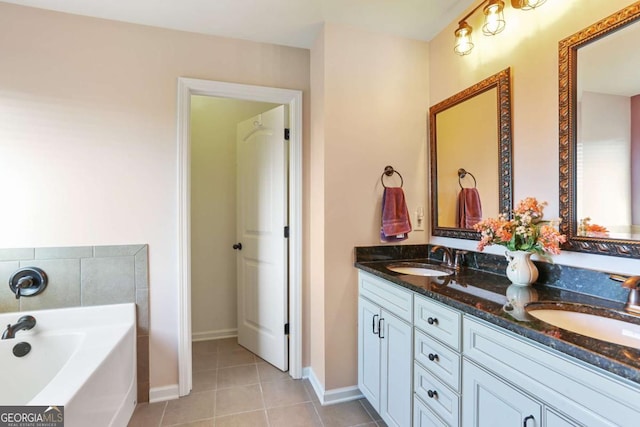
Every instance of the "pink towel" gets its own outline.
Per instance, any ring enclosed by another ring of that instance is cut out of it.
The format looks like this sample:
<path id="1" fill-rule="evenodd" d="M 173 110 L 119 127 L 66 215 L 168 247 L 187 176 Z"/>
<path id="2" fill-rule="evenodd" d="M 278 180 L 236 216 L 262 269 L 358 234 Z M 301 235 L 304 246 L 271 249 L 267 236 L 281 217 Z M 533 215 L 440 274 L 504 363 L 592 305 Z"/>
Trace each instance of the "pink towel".
<path id="1" fill-rule="evenodd" d="M 461 228 L 469 229 L 482 220 L 482 210 L 480 196 L 476 188 L 462 188 L 458 196 L 457 211 L 457 220 L 456 227 Z"/>
<path id="2" fill-rule="evenodd" d="M 382 217 L 381 240 L 385 242 L 398 241 L 404 240 L 408 238 L 408 234 L 412 229 L 409 215 L 405 200 L 404 194 L 402 188 L 398 187 L 385 187 L 382 202 Z"/>

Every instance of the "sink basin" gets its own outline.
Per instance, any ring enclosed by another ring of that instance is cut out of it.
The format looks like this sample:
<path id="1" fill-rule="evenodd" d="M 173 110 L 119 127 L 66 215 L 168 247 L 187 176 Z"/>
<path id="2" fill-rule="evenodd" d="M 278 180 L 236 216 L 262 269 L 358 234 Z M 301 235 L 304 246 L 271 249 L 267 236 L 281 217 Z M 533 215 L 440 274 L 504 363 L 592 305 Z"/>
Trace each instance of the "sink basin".
<path id="1" fill-rule="evenodd" d="M 571 303 L 557 303 L 533 302 L 524 307 L 528 314 L 540 320 L 563 329 L 586 336 L 609 342 L 640 349 L 640 318 L 617 310 Z"/>
<path id="2" fill-rule="evenodd" d="M 453 271 L 444 267 L 429 264 L 415 263 L 398 263 L 386 267 L 388 270 L 399 273 L 409 275 L 438 277 L 447 276 L 453 274 Z"/>

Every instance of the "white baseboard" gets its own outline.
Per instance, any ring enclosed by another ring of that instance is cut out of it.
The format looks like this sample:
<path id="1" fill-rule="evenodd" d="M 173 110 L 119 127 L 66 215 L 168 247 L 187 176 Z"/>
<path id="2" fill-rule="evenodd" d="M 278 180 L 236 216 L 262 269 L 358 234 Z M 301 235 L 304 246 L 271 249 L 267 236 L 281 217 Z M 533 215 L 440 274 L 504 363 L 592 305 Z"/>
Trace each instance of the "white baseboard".
<path id="1" fill-rule="evenodd" d="M 305 367 L 303 370 L 303 378 L 308 378 L 322 406 L 335 404 L 359 399 L 364 397 L 357 386 L 358 385 L 339 388 L 329 390 L 325 390 L 324 387 L 317 378 L 311 367 Z"/>
<path id="2" fill-rule="evenodd" d="M 211 340 L 221 339 L 225 338 L 236 337 L 237 335 L 237 329 L 228 329 L 209 331 L 192 333 L 192 342 Z"/>
<path id="3" fill-rule="evenodd" d="M 151 388 L 149 392 L 149 402 L 152 403 L 163 401 L 178 399 L 179 397 L 179 388 L 178 384 L 173 384 L 168 386 L 156 387 Z"/>

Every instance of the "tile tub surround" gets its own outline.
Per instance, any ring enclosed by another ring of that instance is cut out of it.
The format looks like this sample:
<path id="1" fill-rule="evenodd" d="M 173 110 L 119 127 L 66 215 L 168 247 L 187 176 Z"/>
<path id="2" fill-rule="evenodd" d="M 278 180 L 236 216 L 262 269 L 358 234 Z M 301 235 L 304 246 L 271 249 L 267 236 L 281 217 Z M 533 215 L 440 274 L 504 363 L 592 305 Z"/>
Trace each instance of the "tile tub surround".
<path id="1" fill-rule="evenodd" d="M 0 312 L 26 312 L 34 310 L 135 302 L 137 309 L 137 354 L 138 402 L 149 402 L 149 291 L 148 268 L 148 244 L 132 245 L 0 249 Z M 47 274 L 48 284 L 43 293 L 32 297 L 15 298 L 8 285 L 9 278 L 17 269 L 31 266 L 41 268 Z"/>
<path id="2" fill-rule="evenodd" d="M 404 275 L 386 269 L 386 265 L 395 260 L 373 261 L 358 261 L 359 248 L 356 248 L 356 267 L 362 270 L 404 287 L 513 332 L 636 383 L 640 383 L 640 349 L 635 349 L 594 339 L 567 331 L 538 320 L 522 321 L 516 319 L 503 310 L 503 305 L 448 286 L 447 281 L 440 278 Z M 561 272 L 550 285 L 540 284 L 535 285 L 540 301 L 564 301 L 610 308 L 623 311 L 623 302 L 590 295 L 555 285 L 572 285 L 572 281 L 564 277 L 562 273 L 568 276 L 577 268 L 568 270 L 562 266 L 557 266 Z M 471 286 L 500 295 L 505 295 L 510 282 L 505 276 L 473 268 L 465 268 L 449 278 L 458 284 L 464 286 Z M 597 272 L 588 272 L 584 271 L 579 272 L 590 278 L 592 273 L 597 278 Z M 408 259 L 417 262 L 428 259 Z M 607 273 L 599 273 L 606 276 L 609 282 Z M 614 288 L 620 285 L 614 282 Z"/>

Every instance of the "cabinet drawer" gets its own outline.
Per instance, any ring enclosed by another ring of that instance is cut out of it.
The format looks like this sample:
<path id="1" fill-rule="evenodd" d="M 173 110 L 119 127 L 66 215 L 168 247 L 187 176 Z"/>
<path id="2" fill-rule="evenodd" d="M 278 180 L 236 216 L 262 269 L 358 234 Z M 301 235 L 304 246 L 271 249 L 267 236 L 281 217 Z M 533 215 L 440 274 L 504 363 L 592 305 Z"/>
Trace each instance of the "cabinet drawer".
<path id="1" fill-rule="evenodd" d="M 377 304 L 389 312 L 410 323 L 412 319 L 412 292 L 390 282 L 364 272 L 359 272 L 359 289 L 360 295 Z"/>
<path id="2" fill-rule="evenodd" d="M 590 427 L 620 425 L 629 425 L 629 420 L 640 420 L 640 386 L 625 381 L 576 359 L 560 354 L 532 341 L 520 337 L 479 320 L 465 316 L 464 323 L 464 354 L 493 372 L 543 401 L 550 407 L 557 408 L 580 425 L 586 425 Z"/>
<path id="3" fill-rule="evenodd" d="M 460 418 L 459 411 L 460 398 L 458 394 L 452 390 L 425 369 L 416 363 L 414 366 L 414 389 L 415 393 L 426 405 L 446 423 L 451 426 L 458 426 Z"/>
<path id="4" fill-rule="evenodd" d="M 461 350 L 461 321 L 462 317 L 461 313 L 444 305 L 427 298 L 419 295 L 414 295 L 414 302 L 415 307 L 414 316 L 414 325 L 435 338 L 448 345 L 457 351 Z"/>
<path id="5" fill-rule="evenodd" d="M 460 392 L 460 365 L 461 355 L 457 353 L 421 331 L 416 329 L 414 337 L 414 358 L 432 373 L 456 391 Z"/>
<path id="6" fill-rule="evenodd" d="M 421 399 L 416 396 L 415 395 L 413 403 L 413 427 L 449 427 L 436 416 L 421 400 Z"/>

